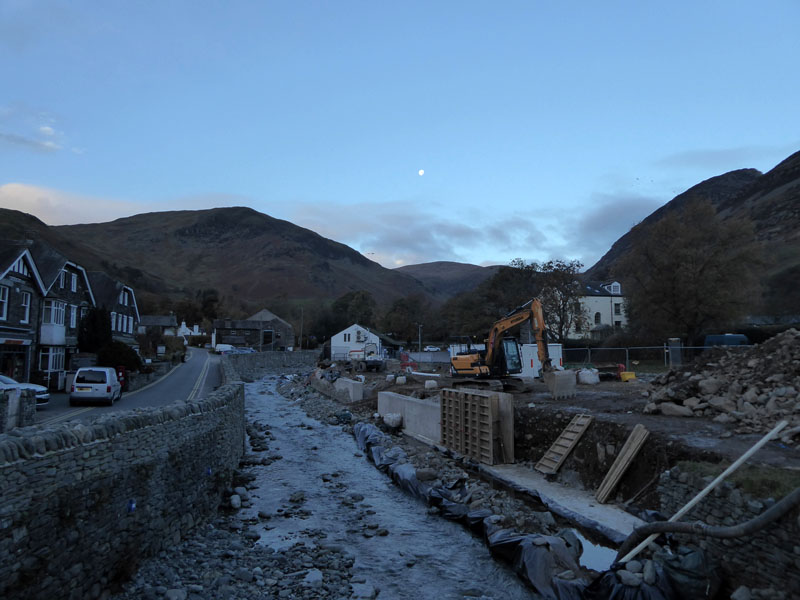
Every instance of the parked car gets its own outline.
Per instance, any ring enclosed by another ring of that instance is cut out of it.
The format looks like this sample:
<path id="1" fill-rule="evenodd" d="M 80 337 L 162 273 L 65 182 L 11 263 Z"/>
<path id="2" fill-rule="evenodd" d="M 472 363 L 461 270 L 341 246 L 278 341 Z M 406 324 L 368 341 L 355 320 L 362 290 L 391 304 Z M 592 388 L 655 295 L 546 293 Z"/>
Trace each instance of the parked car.
<path id="1" fill-rule="evenodd" d="M 424 353 L 425 352 L 435 352 L 440 351 L 440 347 L 434 346 L 427 346 L 423 348 Z"/>
<path id="2" fill-rule="evenodd" d="M 215 347 L 215 352 L 219 354 L 231 353 L 234 350 L 234 346 L 229 344 L 217 344 Z"/>
<path id="3" fill-rule="evenodd" d="M 246 354 L 253 353 L 257 352 L 252 348 L 248 347 L 238 347 L 234 349 L 234 353 L 241 354 Z"/>
<path id="4" fill-rule="evenodd" d="M 0 375 L 0 391 L 19 389 L 26 390 L 34 390 L 36 399 L 36 404 L 37 408 L 48 404 L 50 397 L 49 390 L 45 387 L 37 384 L 27 383 L 20 383 L 11 378 L 4 375 Z"/>
<path id="5" fill-rule="evenodd" d="M 68 402 L 72 407 L 79 402 L 92 401 L 101 401 L 110 406 L 116 400 L 122 399 L 122 387 L 117 377 L 116 369 L 109 367 L 84 367 L 76 371 Z"/>

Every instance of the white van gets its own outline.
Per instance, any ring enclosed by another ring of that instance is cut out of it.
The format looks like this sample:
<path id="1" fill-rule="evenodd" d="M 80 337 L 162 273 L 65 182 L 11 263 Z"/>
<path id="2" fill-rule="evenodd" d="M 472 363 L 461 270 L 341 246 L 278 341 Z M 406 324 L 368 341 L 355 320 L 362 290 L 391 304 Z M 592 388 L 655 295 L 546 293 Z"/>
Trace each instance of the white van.
<path id="1" fill-rule="evenodd" d="M 215 353 L 220 354 L 230 353 L 234 350 L 234 346 L 230 344 L 217 344 L 215 347 Z"/>
<path id="2" fill-rule="evenodd" d="M 109 367 L 82 367 L 76 371 L 70 391 L 69 404 L 73 406 L 82 401 L 101 401 L 110 406 L 122 397 L 122 387 L 118 379 L 116 369 Z"/>

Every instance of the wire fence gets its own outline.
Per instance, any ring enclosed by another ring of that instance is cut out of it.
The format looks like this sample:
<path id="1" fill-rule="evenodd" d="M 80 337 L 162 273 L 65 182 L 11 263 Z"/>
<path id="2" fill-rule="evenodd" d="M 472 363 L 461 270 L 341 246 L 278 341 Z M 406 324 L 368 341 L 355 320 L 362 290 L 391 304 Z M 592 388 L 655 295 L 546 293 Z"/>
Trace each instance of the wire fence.
<path id="1" fill-rule="evenodd" d="M 591 368 L 608 369 L 623 365 L 626 371 L 662 372 L 692 361 L 703 353 L 721 346 L 671 346 L 667 344 L 660 346 L 601 348 L 563 348 L 563 359 L 565 368 Z M 750 345 L 723 346 L 733 351 L 741 351 L 751 347 Z"/>

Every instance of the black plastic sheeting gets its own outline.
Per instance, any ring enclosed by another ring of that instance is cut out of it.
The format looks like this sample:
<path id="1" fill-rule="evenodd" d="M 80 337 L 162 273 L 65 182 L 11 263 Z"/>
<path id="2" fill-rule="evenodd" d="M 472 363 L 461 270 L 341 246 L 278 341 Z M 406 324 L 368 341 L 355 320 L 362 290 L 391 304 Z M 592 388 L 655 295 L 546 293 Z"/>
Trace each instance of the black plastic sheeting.
<path id="1" fill-rule="evenodd" d="M 613 570 L 606 571 L 591 583 L 583 579 L 570 578 L 566 573 L 571 571 L 576 578 L 581 570 L 578 561 L 581 550 L 576 536 L 570 531 L 554 536 L 535 534 L 521 534 L 496 525 L 502 519 L 487 509 L 469 510 L 470 493 L 464 481 L 458 481 L 447 487 L 433 487 L 417 480 L 416 471 L 401 448 L 391 446 L 391 439 L 372 424 L 358 423 L 354 425 L 354 434 L 359 447 L 379 469 L 385 472 L 405 491 L 432 506 L 436 506 L 445 518 L 460 523 L 485 540 L 492 555 L 507 562 L 514 570 L 543 600 L 676 600 L 689 597 L 674 590 L 684 590 L 685 581 L 701 584 L 691 576 L 691 569 L 687 564 L 675 569 L 685 580 L 676 586 L 669 573 L 656 562 L 656 583 L 630 586 L 621 583 Z M 565 578 L 558 577 L 563 573 Z"/>

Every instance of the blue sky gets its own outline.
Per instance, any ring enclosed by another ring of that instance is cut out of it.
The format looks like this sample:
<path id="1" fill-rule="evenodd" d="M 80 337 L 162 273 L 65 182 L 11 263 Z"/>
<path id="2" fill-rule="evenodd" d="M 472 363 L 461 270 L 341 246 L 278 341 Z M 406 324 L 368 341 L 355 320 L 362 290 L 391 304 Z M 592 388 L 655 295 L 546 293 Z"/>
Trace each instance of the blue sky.
<path id="1" fill-rule="evenodd" d="M 797 73 L 800 50 L 800 3 L 794 0 L 761 3 L 729 1 L 652 3 L 634 2 L 207 2 L 40 1 L 0 0 L 0 206 L 30 212 L 49 224 L 100 222 L 144 212 L 243 206 L 295 223 L 350 246 L 386 266 L 443 260 L 502 265 L 517 257 L 533 260 L 569 257 L 590 266 L 630 227 L 681 192 L 707 178 L 742 167 L 768 170 L 800 148 L 800 78 Z"/>

